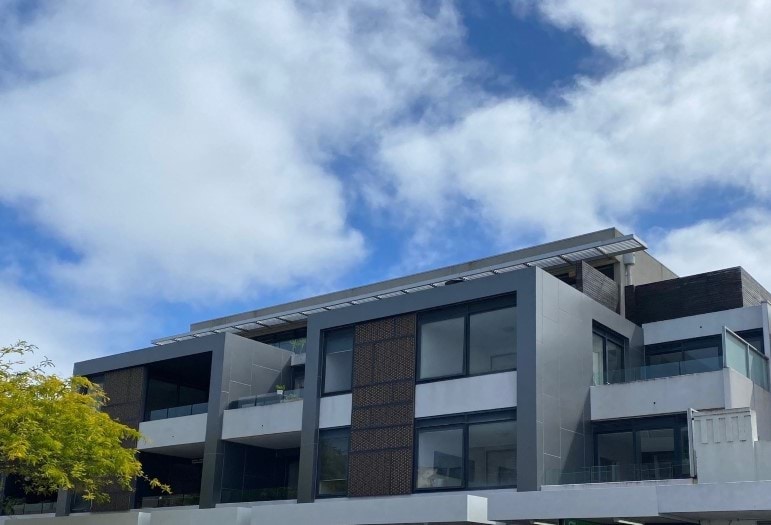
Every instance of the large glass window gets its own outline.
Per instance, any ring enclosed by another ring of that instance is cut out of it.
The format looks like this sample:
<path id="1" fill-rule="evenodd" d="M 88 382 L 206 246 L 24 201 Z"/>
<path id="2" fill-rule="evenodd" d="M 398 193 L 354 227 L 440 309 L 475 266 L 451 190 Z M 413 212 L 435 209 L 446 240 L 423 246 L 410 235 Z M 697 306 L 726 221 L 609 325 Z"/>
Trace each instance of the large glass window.
<path id="1" fill-rule="evenodd" d="M 350 435 L 350 430 L 346 429 L 320 431 L 319 435 L 318 462 L 318 496 L 346 496 L 348 489 L 348 459 Z"/>
<path id="2" fill-rule="evenodd" d="M 594 424 L 596 475 L 593 480 L 608 482 L 654 479 L 668 479 L 689 476 L 689 448 L 687 423 L 685 416 L 668 416 L 664 417 L 633 419 Z"/>
<path id="3" fill-rule="evenodd" d="M 442 318 L 443 311 L 423 318 L 420 329 L 420 378 L 431 378 L 458 375 L 462 374 L 464 369 L 464 348 L 465 320 L 462 315 L 446 318 Z M 455 311 L 448 314 L 453 315 Z"/>
<path id="4" fill-rule="evenodd" d="M 462 487 L 464 478 L 463 471 L 463 428 L 451 428 L 449 429 L 424 430 L 418 433 L 418 458 L 416 487 L 420 489 L 425 488 L 455 488 Z"/>
<path id="5" fill-rule="evenodd" d="M 415 473 L 415 490 L 509 487 L 516 485 L 516 424 L 513 411 L 503 411 L 491 413 L 466 415 L 417 421 Z"/>
<path id="6" fill-rule="evenodd" d="M 472 303 L 424 313 L 419 317 L 419 379 L 433 379 L 447 377 L 454 377 L 470 374 L 474 375 L 516 369 L 516 312 L 514 295 L 500 298 Z"/>
<path id="7" fill-rule="evenodd" d="M 516 420 L 470 425 L 468 429 L 468 488 L 503 486 L 512 486 L 516 484 Z"/>
<path id="8" fill-rule="evenodd" d="M 595 325 L 593 333 L 593 380 L 595 385 L 603 384 L 624 382 L 626 378 L 625 372 L 625 352 L 626 340 L 618 334 L 599 325 Z"/>
<path id="9" fill-rule="evenodd" d="M 351 389 L 354 332 L 352 328 L 347 328 L 326 332 L 324 336 L 324 370 L 323 393 L 330 393 L 345 392 Z"/>

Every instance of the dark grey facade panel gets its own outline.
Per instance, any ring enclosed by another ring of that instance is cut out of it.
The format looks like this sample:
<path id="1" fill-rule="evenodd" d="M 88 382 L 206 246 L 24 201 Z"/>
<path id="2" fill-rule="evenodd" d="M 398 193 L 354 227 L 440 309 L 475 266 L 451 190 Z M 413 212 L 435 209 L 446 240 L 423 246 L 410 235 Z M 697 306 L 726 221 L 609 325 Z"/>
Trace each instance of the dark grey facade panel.
<path id="1" fill-rule="evenodd" d="M 86 361 L 75 363 L 73 374 L 82 376 L 96 374 L 119 369 L 145 365 L 150 363 L 212 351 L 217 348 L 221 348 L 227 334 L 221 333 L 160 346 L 155 346 L 128 352 L 98 358 Z"/>

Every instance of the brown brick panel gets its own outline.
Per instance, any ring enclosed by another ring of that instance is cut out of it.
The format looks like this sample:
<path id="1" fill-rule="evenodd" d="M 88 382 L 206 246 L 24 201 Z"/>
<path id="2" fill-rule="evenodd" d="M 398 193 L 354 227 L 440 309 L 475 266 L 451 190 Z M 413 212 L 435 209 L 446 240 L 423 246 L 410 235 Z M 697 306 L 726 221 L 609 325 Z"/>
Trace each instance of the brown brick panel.
<path id="1" fill-rule="evenodd" d="M 349 496 L 372 496 L 410 494 L 412 489 L 412 461 L 413 449 L 416 327 L 416 315 L 412 314 L 358 324 L 355 331 L 354 362 L 352 393 L 353 402 L 349 464 Z"/>
<path id="2" fill-rule="evenodd" d="M 137 367 L 107 372 L 105 376 L 104 388 L 109 400 L 103 410 L 113 418 L 137 430 L 143 418 L 143 400 L 145 387 L 146 371 L 145 367 Z M 92 510 L 96 512 L 121 511 L 131 510 L 135 491 L 123 491 L 114 487 L 107 490 L 111 501 L 99 504 L 94 504 Z M 137 443 L 127 443 L 128 446 L 135 446 Z"/>

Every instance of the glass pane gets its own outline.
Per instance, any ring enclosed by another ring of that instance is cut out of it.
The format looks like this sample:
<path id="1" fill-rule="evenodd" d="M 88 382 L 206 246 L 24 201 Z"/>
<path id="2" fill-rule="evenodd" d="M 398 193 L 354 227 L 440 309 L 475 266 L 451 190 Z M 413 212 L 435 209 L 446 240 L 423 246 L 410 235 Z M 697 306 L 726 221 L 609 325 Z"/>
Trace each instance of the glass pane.
<path id="1" fill-rule="evenodd" d="M 666 377 L 676 376 L 681 374 L 682 352 L 679 350 L 671 352 L 650 355 L 646 355 L 646 362 L 645 373 L 642 379 L 652 379 Z"/>
<path id="2" fill-rule="evenodd" d="M 682 374 L 687 374 L 705 372 L 719 370 L 722 366 L 720 355 L 720 347 L 715 345 L 698 348 L 686 349 L 683 353 Z"/>
<path id="3" fill-rule="evenodd" d="M 454 318 L 422 323 L 420 327 L 420 378 L 429 378 L 463 374 L 464 354 L 464 329 L 465 321 L 463 317 Z"/>
<path id="4" fill-rule="evenodd" d="M 178 401 L 178 386 L 172 383 L 152 378 L 148 382 L 146 401 L 146 408 L 151 411 L 177 405 Z"/>
<path id="5" fill-rule="evenodd" d="M 510 486 L 516 485 L 516 421 L 504 421 L 500 422 L 473 425 L 469 426 L 469 441 L 468 470 L 469 474 L 468 487 L 477 487 Z"/>
<path id="6" fill-rule="evenodd" d="M 767 361 L 759 354 L 754 351 L 749 351 L 749 357 L 750 375 L 753 382 L 765 389 L 768 389 L 767 382 L 768 382 L 767 367 Z"/>
<path id="7" fill-rule="evenodd" d="M 726 364 L 730 367 L 744 375 L 749 377 L 749 373 L 747 359 L 747 346 L 739 339 L 731 333 L 727 331 L 725 333 L 725 341 L 726 345 L 725 352 Z"/>
<path id="8" fill-rule="evenodd" d="M 417 488 L 454 488 L 462 486 L 463 480 L 463 432 L 461 428 L 444 430 L 423 430 L 418 434 Z"/>
<path id="9" fill-rule="evenodd" d="M 345 433 L 336 432 L 328 436 L 321 433 L 319 443 L 319 484 L 318 491 L 319 495 L 347 495 L 347 489 L 349 434 Z"/>
<path id="10" fill-rule="evenodd" d="M 502 370 L 516 369 L 516 308 L 511 307 L 497 310 L 474 314 L 470 316 L 470 358 L 469 373 L 477 374 Z"/>
<path id="11" fill-rule="evenodd" d="M 690 466 L 689 462 L 690 452 L 690 447 L 688 429 L 687 425 L 680 427 L 681 444 L 682 456 L 682 463 L 680 466 L 680 475 L 684 475 L 686 476 L 690 475 Z"/>
<path id="12" fill-rule="evenodd" d="M 619 432 L 613 433 L 597 434 L 597 462 L 599 466 L 598 473 L 599 479 L 596 481 L 605 482 L 634 480 L 634 463 L 635 465 L 633 436 L 632 432 Z"/>
<path id="13" fill-rule="evenodd" d="M 675 442 L 674 431 L 671 427 L 667 429 L 643 430 L 637 432 L 637 441 L 641 459 L 640 472 L 640 479 L 671 479 L 675 477 L 674 472 L 674 450 Z"/>
<path id="14" fill-rule="evenodd" d="M 606 348 L 607 370 L 608 378 L 610 383 L 617 383 L 625 381 L 624 366 L 623 346 L 616 343 L 610 340 L 606 339 Z"/>
<path id="15" fill-rule="evenodd" d="M 593 353 L 592 357 L 593 369 L 593 385 L 599 385 L 604 384 L 605 380 L 604 375 L 604 361 L 603 357 L 604 353 L 604 338 L 593 332 Z"/>
<path id="16" fill-rule="evenodd" d="M 324 386 L 324 393 L 343 391 L 351 390 L 352 367 L 352 351 L 340 352 L 326 355 Z"/>
<path id="17" fill-rule="evenodd" d="M 324 393 L 344 391 L 350 390 L 351 386 L 352 366 L 352 355 L 354 334 L 352 328 L 325 333 L 324 351 L 325 355 L 324 382 Z"/>

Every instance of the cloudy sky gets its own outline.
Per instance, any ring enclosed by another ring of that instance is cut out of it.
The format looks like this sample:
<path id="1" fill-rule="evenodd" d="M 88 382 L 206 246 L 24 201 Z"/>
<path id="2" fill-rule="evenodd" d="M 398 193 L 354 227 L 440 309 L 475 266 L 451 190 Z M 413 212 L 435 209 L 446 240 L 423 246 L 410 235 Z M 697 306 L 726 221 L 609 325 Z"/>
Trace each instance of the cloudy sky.
<path id="1" fill-rule="evenodd" d="M 740 264 L 771 289 L 771 98 L 771 2 L 574 0 L 461 2 L 419 1 L 287 2 L 68 1 L 0 0 L 0 345 L 22 338 L 34 342 L 66 372 L 75 360 L 147 346 L 150 339 L 185 331 L 191 322 L 457 262 L 614 225 L 647 241 L 653 253 L 681 275 Z"/>

